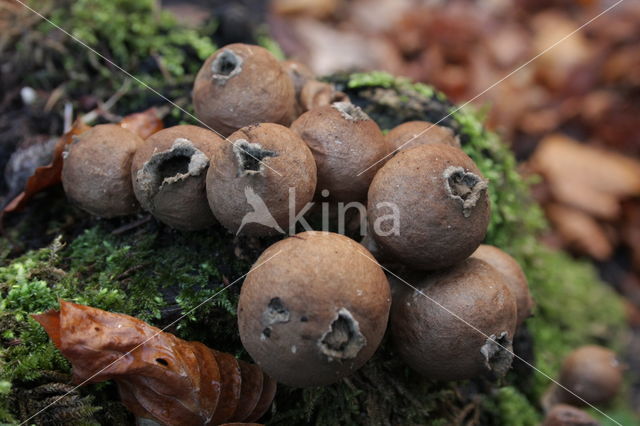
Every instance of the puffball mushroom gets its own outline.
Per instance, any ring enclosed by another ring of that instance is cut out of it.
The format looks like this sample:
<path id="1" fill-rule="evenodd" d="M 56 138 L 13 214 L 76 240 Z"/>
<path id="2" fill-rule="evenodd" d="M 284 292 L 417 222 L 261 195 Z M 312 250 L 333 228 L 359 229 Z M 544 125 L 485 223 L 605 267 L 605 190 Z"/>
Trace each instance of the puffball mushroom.
<path id="1" fill-rule="evenodd" d="M 488 245 L 481 244 L 472 255 L 472 257 L 480 259 L 488 263 L 504 275 L 506 284 L 508 285 L 511 292 L 516 298 L 518 314 L 518 325 L 522 324 L 531 314 L 534 304 L 534 302 L 529 290 L 527 279 L 522 269 L 516 260 L 504 251 L 496 247 Z"/>
<path id="2" fill-rule="evenodd" d="M 94 215 L 107 218 L 132 214 L 139 210 L 139 205 L 135 197 L 130 177 L 130 171 L 133 156 L 137 149 L 143 142 L 139 136 L 115 124 L 97 125 L 78 136 L 70 146 L 65 154 L 61 177 L 64 190 L 69 200 L 84 210 Z"/>
<path id="3" fill-rule="evenodd" d="M 558 404 L 551 409 L 547 414 L 541 426 L 598 426 L 601 424 L 587 413 L 580 409 L 566 404 Z"/>
<path id="4" fill-rule="evenodd" d="M 210 159 L 226 142 L 212 131 L 192 125 L 179 125 L 162 130 L 152 135 L 144 141 L 133 158 L 131 170 L 131 178 L 136 197 L 144 209 L 148 211 L 160 221 L 180 230 L 197 230 L 206 228 L 215 223 L 215 219 L 208 206 L 205 184 Z"/>
<path id="5" fill-rule="evenodd" d="M 289 229 L 289 219 L 294 217 L 313 197 L 316 185 L 316 165 L 310 150 L 296 134 L 286 127 L 271 123 L 263 123 L 243 128 L 229 136 L 230 143 L 224 145 L 218 154 L 213 157 L 206 177 L 207 196 L 210 208 L 217 220 L 231 232 L 258 236 L 282 233 Z"/>
<path id="6" fill-rule="evenodd" d="M 300 93 L 299 100 L 302 111 L 308 111 L 315 108 L 330 105 L 336 102 L 349 102 L 348 96 L 344 93 L 337 90 L 332 84 L 315 80 L 311 80 L 304 85 Z"/>
<path id="7" fill-rule="evenodd" d="M 292 106 L 290 113 L 290 118 L 292 122 L 307 110 L 301 105 L 300 97 L 302 90 L 305 84 L 310 81 L 315 81 L 315 74 L 305 65 L 298 61 L 292 60 L 282 61 L 281 65 L 291 80 L 293 85 L 295 101 Z"/>
<path id="8" fill-rule="evenodd" d="M 544 398 L 543 404 L 549 407 L 559 403 L 567 403 L 572 405 L 581 406 L 588 404 L 595 405 L 610 402 L 619 391 L 622 383 L 622 366 L 614 352 L 606 348 L 595 345 L 586 345 L 575 350 L 565 358 L 558 382 L 568 390 L 553 384 Z"/>
<path id="9" fill-rule="evenodd" d="M 478 259 L 469 258 L 451 268 L 430 273 L 416 284 L 415 288 L 405 285 L 394 290 L 389 331 L 395 347 L 403 361 L 413 369 L 427 378 L 447 381 L 473 378 L 489 372 L 502 377 L 510 368 L 513 356 L 511 351 L 517 316 L 515 299 L 505 283 L 502 275 L 485 262 Z"/>
<path id="10" fill-rule="evenodd" d="M 390 151 L 405 149 L 427 144 L 444 144 L 459 148 L 461 147 L 460 141 L 457 135 L 450 128 L 438 125 L 425 121 L 410 121 L 396 126 L 387 133 L 386 138 Z"/>
<path id="11" fill-rule="evenodd" d="M 373 236 L 383 252 L 412 268 L 429 270 L 447 267 L 458 263 L 473 253 L 484 238 L 490 218 L 490 212 L 486 181 L 473 161 L 461 150 L 447 145 L 435 144 L 419 146 L 401 151 L 387 162 L 375 176 L 368 191 L 368 218 L 373 227 Z"/>
<path id="12" fill-rule="evenodd" d="M 347 237 L 334 233 L 313 231 L 301 233 L 278 242 L 268 248 L 256 262 L 256 267 L 250 271 L 242 287 L 238 307 L 238 321 L 241 340 L 247 351 L 266 373 L 278 381 L 296 387 L 323 385 L 335 382 L 359 369 L 373 354 L 378 347 L 385 332 L 391 300 L 388 282 L 382 269 L 364 247 Z"/>
<path id="13" fill-rule="evenodd" d="M 317 194 L 326 189 L 329 193 L 329 200 L 347 202 L 364 200 L 369 186 L 374 175 L 383 163 L 374 164 L 388 153 L 383 134 L 377 124 L 360 108 L 348 102 L 337 102 L 330 105 L 312 109 L 301 116 L 291 125 L 291 129 L 297 133 L 309 146 L 315 158 L 318 170 L 318 179 Z"/>
<path id="14" fill-rule="evenodd" d="M 267 49 L 257 46 L 238 43 L 228 45 L 217 51 L 206 60 L 196 76 L 192 95 L 196 115 L 206 124 L 224 135 L 228 135 L 240 128 L 256 122 L 268 122 L 289 124 L 295 99 L 293 83 L 277 59 Z"/>

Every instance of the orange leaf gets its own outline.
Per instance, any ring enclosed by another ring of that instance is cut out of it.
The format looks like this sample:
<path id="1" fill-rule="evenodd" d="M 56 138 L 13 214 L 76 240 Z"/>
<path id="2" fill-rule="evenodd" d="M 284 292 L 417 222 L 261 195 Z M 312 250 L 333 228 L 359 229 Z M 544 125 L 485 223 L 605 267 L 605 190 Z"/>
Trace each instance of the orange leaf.
<path id="1" fill-rule="evenodd" d="M 157 109 L 153 107 L 144 111 L 131 114 L 123 118 L 120 124 L 122 127 L 138 135 L 143 139 L 147 138 L 165 127 L 161 119 L 159 118 Z"/>
<path id="2" fill-rule="evenodd" d="M 218 424 L 230 420 L 240 421 L 258 419 L 267 411 L 275 395 L 275 382 L 264 374 L 259 367 L 237 360 L 230 355 L 215 351 L 198 342 L 187 342 L 133 317 L 60 300 L 60 310 L 33 316 L 45 329 L 61 352 L 71 362 L 74 383 L 81 384 L 99 382 L 112 379 L 117 383 L 123 404 L 138 417 L 149 418 L 168 425 L 201 425 Z"/>

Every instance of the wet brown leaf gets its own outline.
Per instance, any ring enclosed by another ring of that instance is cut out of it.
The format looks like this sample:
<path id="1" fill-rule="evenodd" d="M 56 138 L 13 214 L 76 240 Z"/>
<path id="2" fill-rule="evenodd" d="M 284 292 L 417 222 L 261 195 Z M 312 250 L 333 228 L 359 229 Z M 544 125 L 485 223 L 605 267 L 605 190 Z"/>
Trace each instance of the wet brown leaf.
<path id="1" fill-rule="evenodd" d="M 215 351 L 198 342 L 187 342 L 135 318 L 61 300 L 60 311 L 51 311 L 33 316 L 46 330 L 55 345 L 72 364 L 73 383 L 82 384 L 113 380 L 117 383 L 123 404 L 137 416 L 152 419 L 167 425 L 201 425 L 218 424 L 229 420 L 236 421 L 255 420 L 264 414 L 273 400 L 275 384 L 255 365 L 236 360 L 232 356 Z M 263 393 L 263 382 L 267 385 Z"/>

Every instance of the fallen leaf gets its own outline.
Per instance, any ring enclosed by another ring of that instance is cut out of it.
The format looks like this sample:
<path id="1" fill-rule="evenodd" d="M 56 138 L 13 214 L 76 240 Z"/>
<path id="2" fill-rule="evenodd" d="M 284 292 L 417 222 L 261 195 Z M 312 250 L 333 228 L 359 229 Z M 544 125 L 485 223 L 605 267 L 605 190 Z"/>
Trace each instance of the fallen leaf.
<path id="1" fill-rule="evenodd" d="M 73 141 L 73 137 L 79 135 L 91 128 L 81 120 L 76 120 L 70 131 L 64 134 L 58 141 L 55 146 L 51 164 L 37 168 L 27 181 L 24 190 L 6 205 L 3 210 L 3 213 L 10 213 L 24 208 L 28 201 L 36 194 L 44 190 L 61 182 L 61 175 L 63 163 L 63 154 L 65 147 Z M 156 108 L 153 107 L 142 112 L 131 114 L 123 118 L 120 124 L 123 127 L 137 134 L 144 139 L 163 128 L 162 120 L 159 117 Z"/>
<path id="2" fill-rule="evenodd" d="M 138 417 L 152 419 L 167 425 L 211 425 L 229 421 L 255 421 L 267 411 L 275 395 L 275 382 L 266 376 L 258 366 L 236 360 L 232 356 L 215 351 L 198 342 L 185 341 L 133 317 L 60 300 L 60 311 L 51 311 L 33 316 L 45 329 L 55 345 L 71 363 L 73 383 L 82 384 L 114 380 L 118 386 L 123 404 Z"/>
<path id="3" fill-rule="evenodd" d="M 559 134 L 553 134 L 543 139 L 536 150 L 529 163 L 532 169 L 544 177 L 554 198 L 558 201 L 572 206 L 599 218 L 614 219 L 618 217 L 620 212 L 619 202 L 623 199 L 640 195 L 640 162 L 613 152 L 591 147 Z"/>
<path id="4" fill-rule="evenodd" d="M 164 125 L 155 106 L 141 112 L 131 114 L 124 117 L 120 123 L 122 127 L 134 133 L 135 133 L 143 139 L 145 139 L 164 128 Z"/>
<path id="5" fill-rule="evenodd" d="M 578 24 L 567 15 L 558 11 L 548 11 L 537 14 L 533 19 L 532 24 L 534 34 L 532 42 L 535 53 L 541 55 L 535 64 L 539 77 L 553 90 L 564 90 L 570 83 L 576 69 L 590 60 L 593 54 L 591 46 L 583 33 L 577 32 Z M 562 44 L 557 42 L 563 40 Z M 571 37 L 566 38 L 570 33 Z"/>
<path id="6" fill-rule="evenodd" d="M 567 246 L 581 253 L 586 254 L 598 260 L 604 260 L 609 258 L 613 252 L 613 248 L 603 228 L 590 216 L 579 210 L 558 204 L 550 204 L 546 206 L 547 216 L 555 229 Z"/>

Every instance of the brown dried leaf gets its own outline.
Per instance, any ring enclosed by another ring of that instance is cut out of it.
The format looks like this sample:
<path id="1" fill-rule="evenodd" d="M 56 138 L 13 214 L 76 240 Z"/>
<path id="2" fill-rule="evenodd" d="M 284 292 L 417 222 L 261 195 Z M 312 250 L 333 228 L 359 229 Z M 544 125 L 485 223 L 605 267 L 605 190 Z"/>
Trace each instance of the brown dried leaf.
<path id="1" fill-rule="evenodd" d="M 265 374 L 263 374 L 263 382 L 262 393 L 253 411 L 246 420 L 248 422 L 254 422 L 261 418 L 268 410 L 275 395 L 277 390 L 277 382 Z"/>
<path id="2" fill-rule="evenodd" d="M 330 17 L 336 12 L 341 5 L 341 0 L 272 0 L 271 5 L 273 12 L 282 15 L 303 15 L 322 19 Z"/>
<path id="3" fill-rule="evenodd" d="M 609 241 L 605 232 L 601 226 L 590 216 L 576 209 L 558 204 L 551 204 L 546 207 L 547 216 L 562 239 L 568 247 L 599 260 L 604 260 L 610 257 L 613 251 L 613 247 Z"/>
<path id="4" fill-rule="evenodd" d="M 263 373 L 258 366 L 250 364 L 240 360 L 239 364 L 243 380 L 241 386 L 241 392 L 237 410 L 229 420 L 233 422 L 241 422 L 246 420 L 253 412 L 262 394 L 263 383 L 264 377 Z"/>
<path id="5" fill-rule="evenodd" d="M 155 106 L 144 111 L 136 113 L 134 113 L 124 117 L 120 123 L 122 127 L 134 133 L 135 133 L 143 139 L 145 139 L 164 128 L 164 125 Z"/>
<path id="6" fill-rule="evenodd" d="M 232 356 L 214 351 L 199 342 L 187 342 L 135 318 L 61 300 L 60 311 L 51 311 L 32 317 L 44 327 L 56 346 L 72 364 L 73 381 L 78 384 L 93 383 L 112 379 L 117 383 L 123 404 L 138 417 L 149 418 L 168 425 L 197 425 L 218 424 L 229 419 L 234 412 L 240 422 L 255 412 L 258 401 L 262 410 L 270 405 L 274 394 L 264 395 L 262 391 L 263 373 L 259 367 L 243 362 L 240 369 Z"/>
<path id="7" fill-rule="evenodd" d="M 616 153 L 591 147 L 559 134 L 553 134 L 542 140 L 530 161 L 531 168 L 544 176 L 554 197 L 557 201 L 571 205 L 597 217 L 608 219 L 616 218 L 619 214 L 619 199 L 640 195 L 640 162 Z"/>
<path id="8" fill-rule="evenodd" d="M 212 420 L 213 425 L 229 420 L 236 411 L 239 403 L 241 391 L 241 375 L 239 363 L 236 358 L 229 354 L 213 350 L 213 352 L 220 369 L 222 380 L 222 387 L 220 399 L 228 402 L 225 404 L 220 404 L 216 411 Z"/>
<path id="9" fill-rule="evenodd" d="M 578 28 L 578 24 L 568 16 L 558 11 L 548 11 L 537 14 L 531 22 L 535 33 L 532 42 L 536 54 L 541 54 L 535 65 L 540 76 L 549 87 L 558 90 L 562 90 L 566 87 L 577 68 L 589 61 L 593 54 L 592 47 L 583 33 L 575 32 Z M 571 37 L 563 39 L 571 33 Z M 564 39 L 562 43 L 557 42 Z"/>

